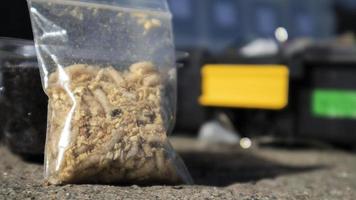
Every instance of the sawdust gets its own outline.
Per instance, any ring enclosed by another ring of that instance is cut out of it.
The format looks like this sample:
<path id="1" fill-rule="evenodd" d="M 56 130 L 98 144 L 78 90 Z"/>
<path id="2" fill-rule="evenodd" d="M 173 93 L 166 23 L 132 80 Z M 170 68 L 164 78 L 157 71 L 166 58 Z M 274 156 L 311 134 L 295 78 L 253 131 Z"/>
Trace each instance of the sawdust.
<path id="1" fill-rule="evenodd" d="M 83 183 L 143 183 L 151 181 L 170 183 L 176 183 L 185 182 L 184 177 L 180 177 L 175 166 L 176 158 L 173 150 L 167 140 L 164 115 L 164 111 L 161 104 L 163 84 L 159 73 L 151 62 L 141 62 L 131 65 L 129 70 L 121 72 L 112 67 L 103 67 L 80 64 L 64 68 L 64 72 L 58 71 L 49 76 L 49 86 L 46 92 L 49 97 L 48 137 L 46 146 L 47 180 L 49 184 Z"/>

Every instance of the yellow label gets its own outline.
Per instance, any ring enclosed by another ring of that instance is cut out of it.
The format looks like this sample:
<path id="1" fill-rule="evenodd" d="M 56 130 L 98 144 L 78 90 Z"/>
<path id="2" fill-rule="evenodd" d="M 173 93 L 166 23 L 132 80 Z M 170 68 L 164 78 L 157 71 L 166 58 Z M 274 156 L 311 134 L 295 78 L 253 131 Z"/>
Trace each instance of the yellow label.
<path id="1" fill-rule="evenodd" d="M 227 107 L 244 108 L 269 109 L 283 109 L 288 103 L 289 71 L 287 67 L 282 65 L 207 65 L 202 68 L 202 95 L 199 100 L 202 105 L 207 106 Z"/>

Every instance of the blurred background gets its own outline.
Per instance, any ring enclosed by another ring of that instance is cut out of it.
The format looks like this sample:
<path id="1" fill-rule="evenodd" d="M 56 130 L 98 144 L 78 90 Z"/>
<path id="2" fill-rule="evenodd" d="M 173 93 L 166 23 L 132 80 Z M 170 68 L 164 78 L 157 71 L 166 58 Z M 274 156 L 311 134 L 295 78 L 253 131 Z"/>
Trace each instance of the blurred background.
<path id="1" fill-rule="evenodd" d="M 295 145 L 301 141 L 309 143 L 325 143 L 344 148 L 356 148 L 356 50 L 355 46 L 356 16 L 356 1 L 352 0 L 173 0 L 168 0 L 173 14 L 174 30 L 177 51 L 179 51 L 178 86 L 178 106 L 175 133 L 197 137 L 203 140 L 230 143 L 238 143 L 249 148 L 252 138 L 261 138 L 270 137 L 284 145 Z M 0 2 L 0 37 L 15 38 L 24 40 L 4 39 L 0 40 L 0 97 L 1 107 L 0 124 L 3 140 L 16 152 L 23 154 L 35 154 L 43 151 L 44 137 L 46 125 L 46 98 L 42 90 L 32 43 L 33 36 L 26 1 L 20 0 Z M 10 88 L 21 88 L 20 92 Z"/>

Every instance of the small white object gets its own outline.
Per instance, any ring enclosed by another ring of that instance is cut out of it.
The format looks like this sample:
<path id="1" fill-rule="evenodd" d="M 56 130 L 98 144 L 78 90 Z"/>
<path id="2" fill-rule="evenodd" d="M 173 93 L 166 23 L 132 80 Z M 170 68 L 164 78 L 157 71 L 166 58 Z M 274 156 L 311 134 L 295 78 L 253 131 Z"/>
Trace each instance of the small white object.
<path id="1" fill-rule="evenodd" d="M 240 140 L 240 144 L 241 148 L 246 149 L 250 148 L 252 145 L 252 141 L 248 138 L 243 138 Z"/>
<path id="2" fill-rule="evenodd" d="M 235 132 L 227 129 L 222 126 L 218 121 L 210 121 L 206 123 L 200 128 L 199 135 L 199 140 L 210 143 L 215 143 L 234 144 L 238 144 L 240 139 L 239 135 Z"/>
<path id="3" fill-rule="evenodd" d="M 289 38 L 287 30 L 283 27 L 278 27 L 275 31 L 275 37 L 277 40 L 278 41 L 282 43 L 286 42 L 288 39 Z"/>
<path id="4" fill-rule="evenodd" d="M 244 56 L 249 57 L 254 57 L 263 56 L 274 55 L 278 53 L 278 46 L 277 42 L 271 39 L 256 39 L 240 49 L 240 53 Z"/>

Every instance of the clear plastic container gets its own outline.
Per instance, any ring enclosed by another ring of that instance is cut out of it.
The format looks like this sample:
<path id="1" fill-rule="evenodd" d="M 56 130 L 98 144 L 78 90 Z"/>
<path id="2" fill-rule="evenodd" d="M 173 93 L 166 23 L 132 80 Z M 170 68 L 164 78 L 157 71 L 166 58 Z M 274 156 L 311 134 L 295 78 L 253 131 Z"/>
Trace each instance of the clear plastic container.
<path id="1" fill-rule="evenodd" d="M 39 63 L 41 71 L 43 87 L 49 98 L 46 148 L 45 157 L 45 179 L 51 184 L 84 183 L 133 183 L 137 184 L 156 183 L 190 183 L 191 179 L 183 163 L 170 145 L 167 136 L 173 127 L 175 118 L 176 94 L 176 74 L 175 55 L 171 23 L 171 16 L 165 0 L 154 1 L 132 0 L 108 0 L 104 1 L 92 0 L 29 0 L 30 11 Z"/>
<path id="2" fill-rule="evenodd" d="M 0 125 L 2 128 L 4 141 L 13 152 L 26 156 L 39 155 L 43 154 L 46 129 L 47 98 L 43 93 L 34 45 L 32 41 L 18 39 L 0 38 L 0 108 L 1 112 L 0 119 Z"/>

